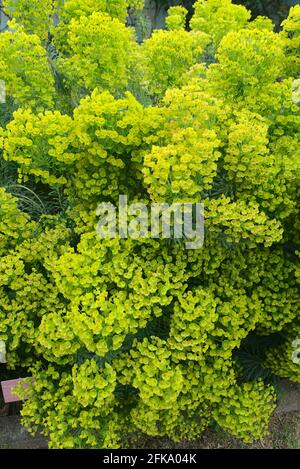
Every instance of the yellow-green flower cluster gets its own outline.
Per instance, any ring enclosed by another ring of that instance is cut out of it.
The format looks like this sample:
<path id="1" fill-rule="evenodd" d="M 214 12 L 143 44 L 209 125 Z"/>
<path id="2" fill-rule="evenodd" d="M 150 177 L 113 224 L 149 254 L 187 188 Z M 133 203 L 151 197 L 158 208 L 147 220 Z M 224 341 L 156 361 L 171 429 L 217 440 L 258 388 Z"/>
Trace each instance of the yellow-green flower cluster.
<path id="1" fill-rule="evenodd" d="M 265 434 L 268 426 L 269 416 L 275 408 L 275 393 L 271 386 L 266 387 L 262 381 L 258 381 L 253 383 L 244 383 L 239 386 L 232 387 L 230 391 L 216 412 L 214 412 L 214 417 L 220 426 L 247 443 L 251 443 L 254 439 L 259 439 L 262 433 Z"/>
<path id="2" fill-rule="evenodd" d="M 15 30 L 3 32 L 0 36 L 0 79 L 5 82 L 7 97 L 12 97 L 17 105 L 22 105 L 28 108 L 32 107 L 36 109 L 40 109 L 47 108 L 53 105 L 54 85 L 54 80 L 48 60 L 46 52 L 42 45 L 39 37 L 35 34 L 27 34 L 24 29 L 12 22 L 11 27 Z"/>
<path id="3" fill-rule="evenodd" d="M 222 38 L 230 32 L 238 31 L 245 26 L 250 18 L 250 12 L 243 6 L 232 4 L 231 0 L 197 0 L 194 6 L 195 10 L 195 13 L 191 21 L 192 30 L 197 31 L 202 31 L 210 35 L 215 45 L 218 46 Z"/>
<path id="4" fill-rule="evenodd" d="M 279 35 L 271 31 L 255 29 L 240 29 L 239 31 L 231 32 L 224 36 L 217 50 L 216 56 L 218 63 L 212 64 L 208 72 L 208 78 L 216 88 L 221 85 L 222 93 L 228 93 L 231 99 L 243 99 L 254 93 L 259 93 L 267 85 L 273 82 L 282 75 L 284 59 L 283 41 Z"/>
<path id="5" fill-rule="evenodd" d="M 34 374 L 39 376 L 39 380 L 34 383 L 34 387 L 29 392 L 29 399 L 23 411 L 23 420 L 29 424 L 32 414 L 38 413 L 38 408 L 42 405 L 45 413 L 38 415 L 34 426 L 31 426 L 30 431 L 35 432 L 38 428 L 42 428 L 45 435 L 50 435 L 50 448 L 78 448 L 87 447 L 96 448 L 100 446 L 104 448 L 118 447 L 118 422 L 113 411 L 115 403 L 114 393 L 116 385 L 116 375 L 111 366 L 106 364 L 100 372 L 95 360 L 88 360 L 84 364 L 74 367 L 71 374 L 67 371 L 59 372 L 51 365 L 45 368 L 41 363 L 36 364 L 32 370 Z M 20 388 L 19 395 L 24 395 L 24 391 Z M 54 403 L 56 410 L 52 407 Z"/>
<path id="6" fill-rule="evenodd" d="M 6 135 L 3 146 L 4 158 L 10 161 L 14 161 L 18 163 L 20 181 L 27 179 L 29 175 L 34 175 L 36 179 L 53 186 L 66 184 L 65 169 L 75 161 L 76 157 L 75 151 L 72 147 L 72 129 L 73 123 L 71 118 L 65 115 L 61 115 L 59 111 L 47 111 L 44 113 L 34 114 L 31 109 L 24 109 L 20 108 L 14 114 L 14 118 L 7 126 L 5 131 Z"/>
<path id="7" fill-rule="evenodd" d="M 56 0 L 62 3 L 60 13 L 63 20 L 71 22 L 72 19 L 77 19 L 83 16 L 87 16 L 95 12 L 104 12 L 108 14 L 113 18 L 117 18 L 122 21 L 126 19 L 126 8 L 128 4 L 128 0 L 86 0 L 83 2 L 79 0 Z M 141 0 L 131 0 L 131 7 L 141 7 Z"/>
<path id="8" fill-rule="evenodd" d="M 20 211 L 17 206 L 17 200 L 3 189 L 0 186 L 0 217 L 1 221 L 0 242 L 0 256 L 5 255 L 9 249 L 13 248 L 20 242 L 27 238 L 34 229 L 34 223 L 31 222 L 28 216 Z"/>
<path id="9" fill-rule="evenodd" d="M 60 52 L 68 55 L 70 52 L 70 45 L 68 40 L 68 36 L 70 31 L 72 22 L 80 22 L 81 18 L 85 18 L 88 22 L 88 17 L 95 13 L 103 14 L 107 15 L 113 19 L 117 19 L 124 24 L 126 19 L 129 0 L 86 0 L 83 2 L 80 0 L 57 0 L 57 7 L 56 11 L 57 15 L 57 24 L 51 28 L 51 34 L 53 35 L 54 43 Z M 141 0 L 137 0 L 139 4 L 136 7 L 140 7 Z M 91 28 L 89 33 L 91 36 L 93 28 Z"/>
<path id="10" fill-rule="evenodd" d="M 11 367 L 19 363 L 20 349 L 25 346 L 26 354 L 23 362 L 23 366 L 34 361 L 36 352 L 41 351 L 40 340 L 36 337 L 40 334 L 39 326 L 44 315 L 52 314 L 56 309 L 60 310 L 65 308 L 65 302 L 59 297 L 59 293 L 51 278 L 51 274 L 47 269 L 51 266 L 55 258 L 61 256 L 65 249 L 68 241 L 69 231 L 63 224 L 52 222 L 53 228 L 49 227 L 44 230 L 32 223 L 28 223 L 26 217 L 15 210 L 14 215 L 11 210 L 10 230 L 14 230 L 14 235 L 9 243 L 10 233 L 6 234 L 5 252 L 1 250 L 0 279 L 0 339 L 7 341 L 8 359 Z M 41 350 L 46 351 L 46 347 Z"/>
<path id="11" fill-rule="evenodd" d="M 168 9 L 168 15 L 166 19 L 166 23 L 167 29 L 172 30 L 181 30 L 185 29 L 186 16 L 188 12 L 187 11 L 184 7 L 180 6 L 175 6 Z"/>
<path id="12" fill-rule="evenodd" d="M 4 10 L 8 14 L 19 23 L 23 25 L 26 32 L 30 34 L 37 34 L 42 40 L 46 40 L 51 27 L 53 23 L 54 8 L 60 0 L 3 0 Z"/>
<path id="13" fill-rule="evenodd" d="M 196 31 L 189 33 L 183 29 L 173 29 L 169 31 L 161 30 L 154 31 L 152 37 L 145 41 L 141 47 L 141 60 L 144 66 L 145 80 L 150 92 L 161 97 L 165 93 L 168 88 L 177 87 L 184 84 L 183 78 L 185 73 L 189 68 L 202 60 L 204 49 L 209 43 L 210 37 L 205 32 Z"/>
<path id="14" fill-rule="evenodd" d="M 114 91 L 122 89 L 127 85 L 128 79 L 128 57 L 131 52 L 131 46 L 133 42 L 133 34 L 131 30 L 123 25 L 117 18 L 112 18 L 107 14 L 100 12 L 95 12 L 88 16 L 81 16 L 78 20 L 73 19 L 68 27 L 65 47 L 68 49 L 68 56 L 59 58 L 59 67 L 66 76 L 71 86 L 83 86 L 90 91 L 97 87 L 103 89 Z"/>
<path id="15" fill-rule="evenodd" d="M 283 21 L 282 26 L 283 26 L 282 37 L 284 38 L 286 57 L 286 74 L 297 77 L 299 76 L 300 54 L 299 56 L 300 42 L 300 6 L 296 5 L 295 7 L 291 8 L 290 13 L 287 19 Z"/>

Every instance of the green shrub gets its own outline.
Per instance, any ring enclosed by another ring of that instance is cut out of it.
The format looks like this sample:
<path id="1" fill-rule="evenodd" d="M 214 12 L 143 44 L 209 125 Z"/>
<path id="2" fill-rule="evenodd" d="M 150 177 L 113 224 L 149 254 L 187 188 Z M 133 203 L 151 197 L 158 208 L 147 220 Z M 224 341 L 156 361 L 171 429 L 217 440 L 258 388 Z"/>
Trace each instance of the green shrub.
<path id="1" fill-rule="evenodd" d="M 34 378 L 22 410 L 23 421 L 33 432 L 41 428 L 54 448 L 120 447 L 129 433 L 140 432 L 171 437 L 175 440 L 196 438 L 213 420 L 246 443 L 264 436 L 275 404 L 274 388 L 257 377 L 248 381 L 235 355 L 250 334 L 281 337 L 265 351 L 264 366 L 281 376 L 300 382 L 300 365 L 292 360 L 293 342 L 300 337 L 299 320 L 299 259 L 300 119 L 297 89 L 300 68 L 296 29 L 300 9 L 294 8 L 281 33 L 274 33 L 267 18 L 249 23 L 249 11 L 228 1 L 198 0 L 191 33 L 182 28 L 183 10 L 173 10 L 168 21 L 169 30 L 156 32 L 139 47 L 132 30 L 124 26 L 126 2 L 65 0 L 57 6 L 60 20 L 56 26 L 44 22 L 45 10 L 29 11 L 23 20 L 16 8 L 15 19 L 24 25 L 0 36 L 0 79 L 4 80 L 16 111 L 0 129 L 1 162 L 18 168 L 17 184 L 30 188 L 45 202 L 60 193 L 64 201 L 39 217 L 20 207 L 22 201 L 0 187 L 0 339 L 6 342 L 8 367 L 26 366 Z M 202 249 L 187 250 L 183 243 L 165 239 L 99 238 L 96 232 L 98 203 L 118 204 L 119 194 L 126 194 L 132 202 L 202 202 L 205 208 L 205 241 Z M 45 40 L 46 32 L 55 53 L 51 60 Z"/>

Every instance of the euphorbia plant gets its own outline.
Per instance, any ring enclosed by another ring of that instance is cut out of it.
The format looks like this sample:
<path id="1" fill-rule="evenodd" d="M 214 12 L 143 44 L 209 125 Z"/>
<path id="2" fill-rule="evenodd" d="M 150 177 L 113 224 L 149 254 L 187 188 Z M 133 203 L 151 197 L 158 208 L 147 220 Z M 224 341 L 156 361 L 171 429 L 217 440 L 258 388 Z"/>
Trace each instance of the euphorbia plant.
<path id="1" fill-rule="evenodd" d="M 22 16 L 15 1 L 5 0 L 5 6 L 15 18 L 10 31 L 0 34 L 0 79 L 5 80 L 8 96 L 15 112 L 7 116 L 0 130 L 1 162 L 12 176 L 0 190 L 1 209 L 0 250 L 0 339 L 6 342 L 8 367 L 27 366 L 35 378 L 22 411 L 24 424 L 34 431 L 41 427 L 53 447 L 118 447 L 128 434 L 140 431 L 152 436 L 166 435 L 176 439 L 197 437 L 213 420 L 247 443 L 264 436 L 277 399 L 273 387 L 258 376 L 248 380 L 236 356 L 245 339 L 252 335 L 278 337 L 265 352 L 262 365 L 280 376 L 300 381 L 300 366 L 292 360 L 294 342 L 300 335 L 299 308 L 299 213 L 300 127 L 299 100 L 295 99 L 295 84 L 299 74 L 299 51 L 297 41 L 300 7 L 294 7 L 280 34 L 274 32 L 268 19 L 260 18 L 250 23 L 247 10 L 226 0 L 198 0 L 190 32 L 184 31 L 184 9 L 171 9 L 166 31 L 158 31 L 138 46 L 132 29 L 125 26 L 126 6 L 141 8 L 140 2 L 63 0 L 38 9 L 26 1 L 26 16 Z M 118 204 L 120 193 L 139 203 L 202 203 L 205 208 L 205 238 L 204 247 L 188 251 L 182 243 L 163 239 L 99 238 L 96 231 L 98 203 Z M 36 214 L 14 190 L 19 185 L 47 208 Z"/>

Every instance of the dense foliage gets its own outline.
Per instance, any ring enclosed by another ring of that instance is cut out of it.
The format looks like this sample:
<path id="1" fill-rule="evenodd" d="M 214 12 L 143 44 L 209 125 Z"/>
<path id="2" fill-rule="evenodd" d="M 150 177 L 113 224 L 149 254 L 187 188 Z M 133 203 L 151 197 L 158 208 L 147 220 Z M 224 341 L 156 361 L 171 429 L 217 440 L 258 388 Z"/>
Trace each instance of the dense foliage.
<path id="1" fill-rule="evenodd" d="M 250 23 L 250 12 L 228 0 L 197 0 L 190 33 L 185 30 L 185 10 L 181 7 L 171 8 L 166 30 L 157 31 L 139 46 L 133 29 L 125 26 L 126 7 L 141 10 L 142 1 L 109 0 L 3 1 L 12 19 L 10 30 L 0 34 L 0 79 L 6 82 L 7 102 L 0 106 L 0 154 L 1 176 L 0 201 L 0 339 L 6 342 L 8 368 L 23 367 L 35 377 L 22 411 L 24 423 L 35 432 L 41 427 L 55 448 L 114 447 L 124 444 L 129 433 L 143 432 L 149 435 L 167 435 L 176 440 L 195 437 L 214 421 L 247 443 L 264 435 L 276 401 L 274 387 L 261 376 L 248 377 L 238 354 L 250 336 L 270 338 L 261 360 L 261 369 L 300 382 L 300 365 L 292 361 L 293 343 L 300 335 L 299 306 L 300 302 L 299 223 L 300 154 L 299 69 L 300 7 L 293 7 L 280 33 L 275 33 L 269 19 L 261 17 Z M 202 202 L 205 207 L 205 243 L 202 249 L 187 250 L 183 243 L 160 239 L 98 239 L 96 206 L 104 200 L 118 206 L 119 194 L 127 194 L 131 202 Z"/>

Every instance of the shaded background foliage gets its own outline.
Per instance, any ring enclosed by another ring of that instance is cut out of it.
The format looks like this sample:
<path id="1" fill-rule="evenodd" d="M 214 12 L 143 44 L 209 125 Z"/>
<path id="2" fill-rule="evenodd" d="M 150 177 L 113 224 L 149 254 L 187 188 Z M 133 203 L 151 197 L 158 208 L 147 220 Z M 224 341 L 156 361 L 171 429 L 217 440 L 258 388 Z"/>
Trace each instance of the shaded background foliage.
<path id="1" fill-rule="evenodd" d="M 130 22 L 137 23 L 140 30 L 140 35 L 141 37 L 149 35 L 149 32 L 153 29 L 164 27 L 168 8 L 171 6 L 182 5 L 187 9 L 189 13 L 187 19 L 188 24 L 193 12 L 193 6 L 196 0 L 145 0 L 145 14 L 137 18 L 130 14 Z M 295 5 L 300 4 L 300 0 L 234 0 L 233 3 L 244 5 L 251 10 L 253 18 L 255 18 L 260 15 L 267 16 L 272 19 L 277 28 L 278 28 L 283 19 L 287 17 L 290 7 Z M 6 19 L 2 10 L 3 10 L 2 1 L 0 0 L 0 31 L 4 30 L 6 26 Z"/>
<path id="2" fill-rule="evenodd" d="M 240 4 L 245 6 L 250 9 L 254 18 L 260 15 L 269 16 L 278 28 L 283 19 L 287 17 L 290 7 L 295 5 L 300 4 L 300 0 L 234 0 L 233 3 Z M 146 0 L 146 6 L 148 3 L 148 9 L 151 10 L 151 20 L 154 28 L 161 27 L 165 17 L 167 9 L 171 6 L 178 5 L 182 5 L 189 10 L 188 21 L 191 17 L 193 12 L 193 6 L 196 0 Z"/>

